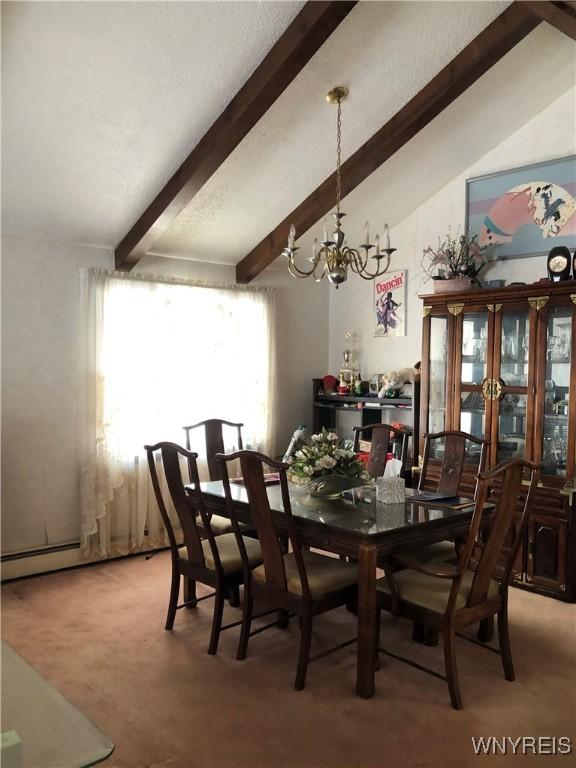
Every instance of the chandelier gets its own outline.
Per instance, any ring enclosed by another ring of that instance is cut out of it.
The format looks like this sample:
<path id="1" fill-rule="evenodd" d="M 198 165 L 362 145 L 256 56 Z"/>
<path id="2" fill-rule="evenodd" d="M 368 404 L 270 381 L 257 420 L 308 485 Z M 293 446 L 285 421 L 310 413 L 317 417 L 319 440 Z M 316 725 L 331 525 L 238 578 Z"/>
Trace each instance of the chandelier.
<path id="1" fill-rule="evenodd" d="M 322 240 L 313 239 L 312 254 L 308 259 L 312 266 L 308 270 L 299 268 L 295 262 L 295 256 L 300 247 L 295 245 L 296 231 L 294 223 L 290 227 L 287 247 L 281 252 L 288 260 L 288 269 L 292 276 L 299 278 L 313 277 L 319 283 L 327 274 L 329 282 L 336 286 L 346 281 L 349 269 L 366 280 L 372 280 L 384 274 L 389 268 L 391 255 L 396 249 L 390 247 L 389 226 L 384 224 L 384 248 L 381 247 L 379 234 L 374 237 L 375 243 L 370 243 L 370 229 L 369 222 L 365 222 L 365 242 L 354 248 L 348 246 L 345 233 L 341 228 L 341 220 L 346 214 L 340 210 L 341 196 L 341 103 L 349 93 L 347 88 L 339 86 L 328 92 L 326 99 L 329 103 L 337 103 L 337 155 L 336 178 L 336 210 L 332 215 L 335 220 L 335 228 L 332 234 L 332 239 L 329 239 L 327 222 L 324 223 Z M 370 270 L 371 259 L 374 261 Z"/>

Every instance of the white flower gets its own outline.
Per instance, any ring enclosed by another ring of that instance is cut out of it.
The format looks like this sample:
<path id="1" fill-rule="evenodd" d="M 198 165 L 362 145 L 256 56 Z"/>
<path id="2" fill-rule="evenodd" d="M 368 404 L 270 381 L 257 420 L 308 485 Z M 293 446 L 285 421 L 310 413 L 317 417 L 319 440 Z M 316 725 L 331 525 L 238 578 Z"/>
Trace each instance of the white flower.
<path id="1" fill-rule="evenodd" d="M 326 435 L 328 440 L 334 442 L 338 440 L 339 439 L 337 434 L 332 432 L 331 432 Z"/>
<path id="2" fill-rule="evenodd" d="M 320 442 L 323 438 L 322 434 L 313 434 L 311 437 L 312 441 L 316 442 Z"/>
<path id="3" fill-rule="evenodd" d="M 308 475 L 311 475 L 313 471 L 312 467 L 308 466 L 304 466 L 303 468 L 303 472 Z"/>
<path id="4" fill-rule="evenodd" d="M 320 463 L 324 469 L 331 469 L 335 466 L 337 462 L 336 461 L 332 456 L 326 455 L 320 459 Z"/>
<path id="5" fill-rule="evenodd" d="M 307 457 L 306 456 L 303 450 L 298 450 L 295 455 L 295 457 L 301 460 L 303 460 Z"/>

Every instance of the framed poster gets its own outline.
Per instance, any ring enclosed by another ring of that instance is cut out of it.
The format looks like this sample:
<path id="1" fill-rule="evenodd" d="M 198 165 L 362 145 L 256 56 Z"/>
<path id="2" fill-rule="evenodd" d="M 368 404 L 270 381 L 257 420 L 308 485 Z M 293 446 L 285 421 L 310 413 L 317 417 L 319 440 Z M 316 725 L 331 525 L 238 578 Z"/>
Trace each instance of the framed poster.
<path id="1" fill-rule="evenodd" d="M 374 300 L 375 314 L 374 337 L 405 336 L 405 305 L 406 271 L 397 271 L 399 272 L 388 273 L 374 280 Z"/>
<path id="2" fill-rule="evenodd" d="M 495 255 L 500 259 L 507 259 L 547 254 L 552 247 L 564 245 L 573 250 L 576 246 L 576 155 L 522 167 L 466 180 L 466 216 L 465 233 L 478 235 L 478 243 L 482 245 L 495 245 Z"/>

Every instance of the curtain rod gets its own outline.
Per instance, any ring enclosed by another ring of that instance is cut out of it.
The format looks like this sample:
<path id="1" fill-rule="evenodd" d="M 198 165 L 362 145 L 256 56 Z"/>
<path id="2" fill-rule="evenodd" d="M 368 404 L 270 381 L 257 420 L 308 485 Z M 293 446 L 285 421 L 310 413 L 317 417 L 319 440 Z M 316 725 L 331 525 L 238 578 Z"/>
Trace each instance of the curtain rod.
<path id="1" fill-rule="evenodd" d="M 99 275 L 131 281 L 139 281 L 153 283 L 159 283 L 208 288 L 222 290 L 231 290 L 240 292 L 259 293 L 273 293 L 275 289 L 270 287 L 260 287 L 213 282 L 141 273 L 131 273 L 120 271 L 95 268 L 90 268 L 86 269 L 80 269 L 80 272 L 86 272 L 90 274 Z"/>

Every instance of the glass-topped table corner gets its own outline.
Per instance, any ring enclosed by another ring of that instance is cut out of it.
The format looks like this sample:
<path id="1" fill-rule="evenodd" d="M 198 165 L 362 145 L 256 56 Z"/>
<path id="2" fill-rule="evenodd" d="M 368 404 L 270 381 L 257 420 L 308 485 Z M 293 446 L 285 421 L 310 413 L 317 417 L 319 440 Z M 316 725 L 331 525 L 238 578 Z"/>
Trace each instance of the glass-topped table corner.
<path id="1" fill-rule="evenodd" d="M 63 766 L 67 768 L 87 768 L 105 760 L 112 754 L 115 745 L 100 729 L 54 688 L 3 640 L 1 646 L 2 750 L 2 768 L 52 768 Z"/>

